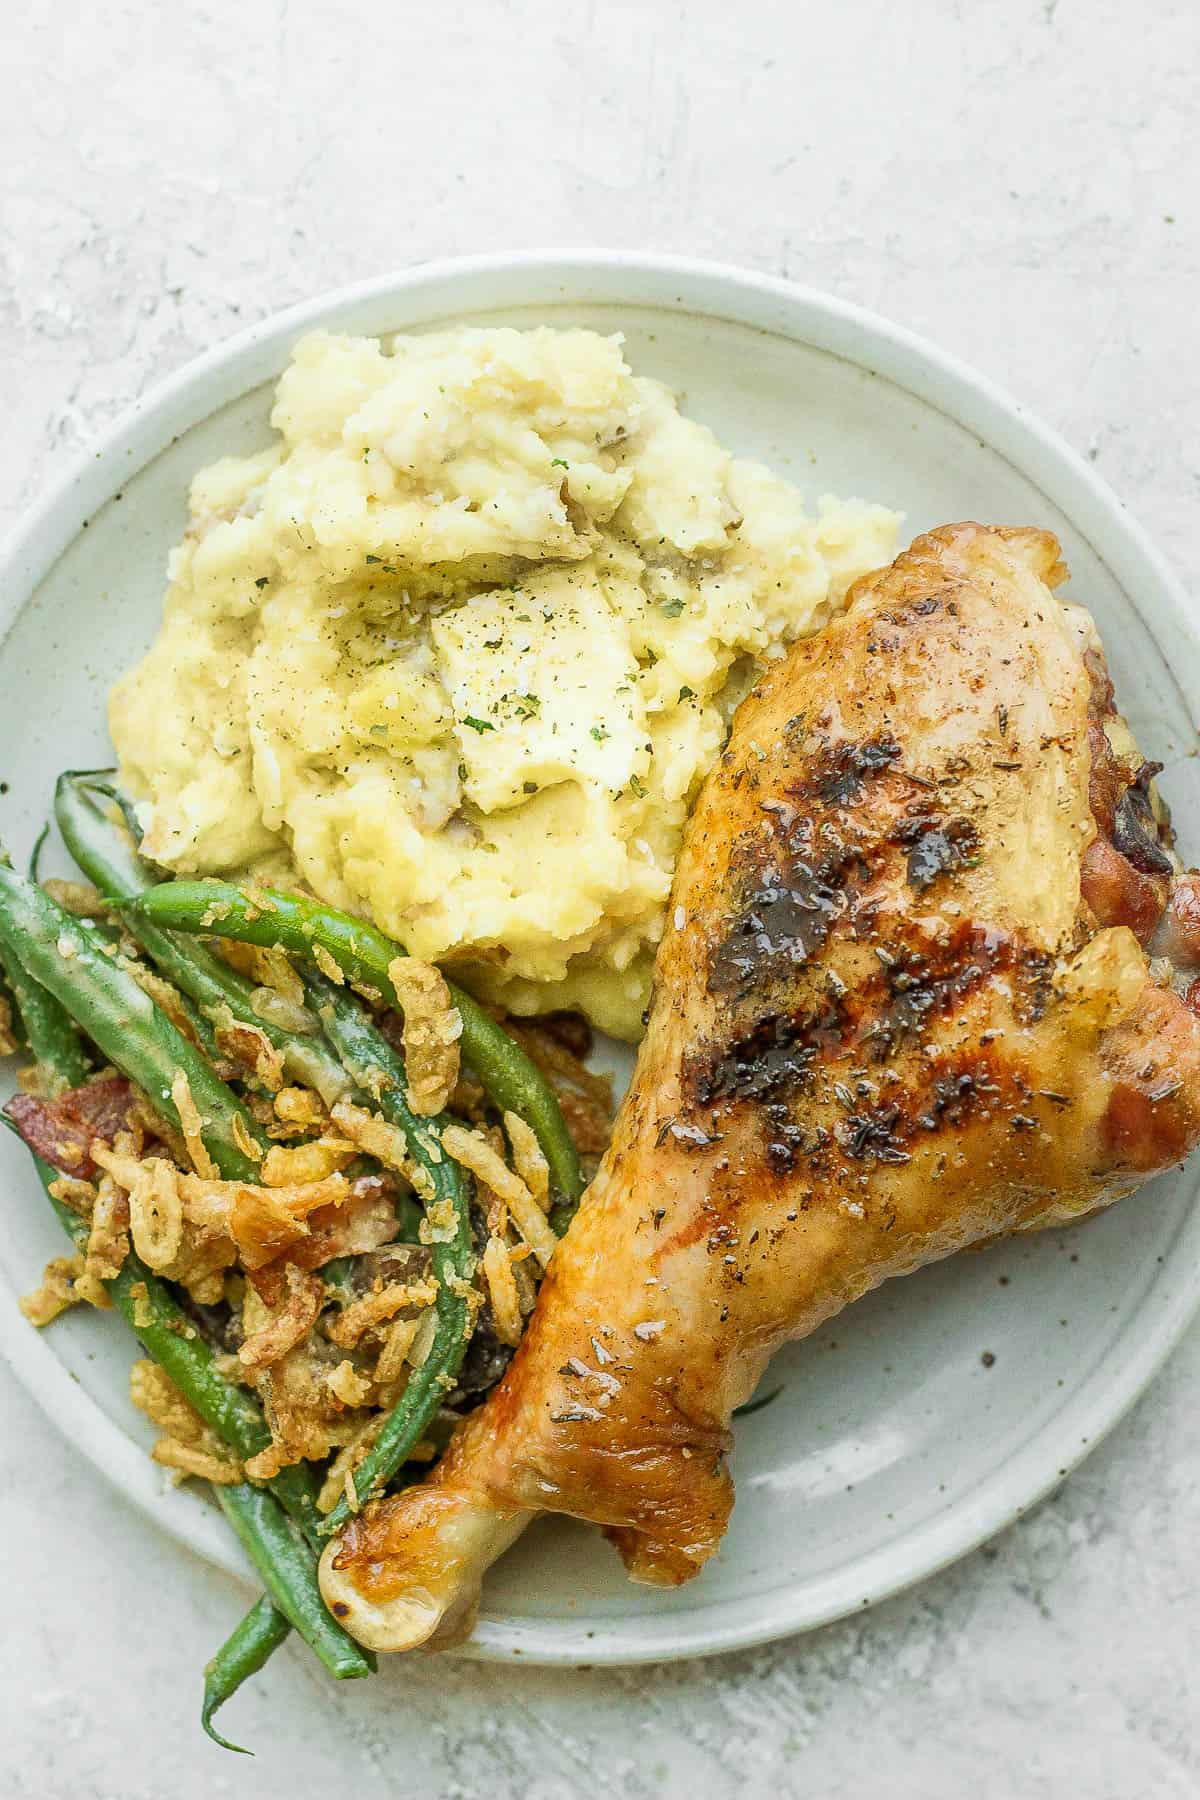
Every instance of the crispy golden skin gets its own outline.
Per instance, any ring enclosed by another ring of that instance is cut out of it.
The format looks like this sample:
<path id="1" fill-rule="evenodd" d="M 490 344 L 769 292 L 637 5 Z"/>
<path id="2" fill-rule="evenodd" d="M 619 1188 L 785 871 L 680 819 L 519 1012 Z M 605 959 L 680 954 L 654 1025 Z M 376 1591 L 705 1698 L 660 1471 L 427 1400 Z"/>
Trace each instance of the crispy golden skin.
<path id="1" fill-rule="evenodd" d="M 446 1643 L 469 1628 L 484 1569 L 537 1511 L 562 1511 L 604 1526 L 636 1579 L 672 1585 L 690 1578 L 717 1548 L 734 1498 L 724 1460 L 732 1411 L 752 1392 L 770 1354 L 881 1282 L 1000 1233 L 1070 1220 L 1119 1197 L 1187 1153 L 1200 1136 L 1200 1025 L 1165 959 L 1151 969 L 1147 944 L 1174 889 L 1173 920 L 1200 912 L 1169 853 L 1140 756 L 1112 707 L 1112 692 L 1089 618 L 1052 594 L 1065 572 L 1048 533 L 962 525 L 935 531 L 854 590 L 847 613 L 770 669 L 737 714 L 730 743 L 698 800 L 678 869 L 672 924 L 660 950 L 649 1030 L 604 1163 L 553 1262 L 525 1339 L 503 1382 L 459 1433 L 429 1482 L 367 1508 L 323 1558 L 323 1589 L 351 1631 L 379 1649 Z M 1167 947 L 1185 962 L 1194 954 L 1177 927 Z"/>

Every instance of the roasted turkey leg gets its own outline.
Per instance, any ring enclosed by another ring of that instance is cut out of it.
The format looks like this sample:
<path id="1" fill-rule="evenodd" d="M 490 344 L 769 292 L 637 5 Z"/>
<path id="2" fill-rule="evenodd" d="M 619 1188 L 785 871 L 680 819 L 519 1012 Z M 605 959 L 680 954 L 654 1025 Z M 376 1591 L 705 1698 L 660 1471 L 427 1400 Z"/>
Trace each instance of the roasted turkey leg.
<path id="1" fill-rule="evenodd" d="M 470 1629 L 483 1572 L 537 1511 L 561 1511 L 604 1526 L 636 1580 L 674 1585 L 694 1575 L 717 1548 L 730 1514 L 729 1423 L 780 1342 L 805 1334 L 878 1283 L 1001 1233 L 1063 1223 L 1117 1199 L 1186 1154 L 1200 1136 L 1200 1029 L 1181 971 L 1200 961 L 1199 884 L 1179 874 L 1147 769 L 1118 715 L 1091 618 L 1052 594 L 1065 571 L 1048 533 L 962 525 L 933 532 L 853 591 L 846 613 L 771 668 L 737 713 L 730 743 L 699 797 L 681 856 L 645 1042 L 605 1160 L 552 1264 L 524 1341 L 501 1385 L 458 1433 L 429 1481 L 369 1506 L 324 1553 L 325 1598 L 361 1642 L 382 1650 L 450 1642 Z"/>

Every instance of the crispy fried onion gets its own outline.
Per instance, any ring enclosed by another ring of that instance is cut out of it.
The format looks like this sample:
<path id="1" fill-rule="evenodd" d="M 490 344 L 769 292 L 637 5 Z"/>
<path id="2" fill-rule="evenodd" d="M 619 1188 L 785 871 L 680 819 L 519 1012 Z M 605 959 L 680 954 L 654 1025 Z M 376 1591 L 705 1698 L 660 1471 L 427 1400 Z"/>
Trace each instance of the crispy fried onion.
<path id="1" fill-rule="evenodd" d="M 128 974 L 168 1018 L 180 1033 L 193 1044 L 200 1044 L 199 1035 L 178 990 L 144 962 L 135 956 L 125 956 L 118 959 Z"/>
<path id="2" fill-rule="evenodd" d="M 176 1169 L 161 1158 L 138 1164 L 141 1175 L 128 1190 L 130 1229 L 135 1249 L 146 1264 L 156 1271 L 166 1270 L 177 1262 L 183 1243 L 184 1216 Z"/>
<path id="3" fill-rule="evenodd" d="M 549 1209 L 549 1165 L 540 1147 L 535 1131 L 518 1115 L 510 1111 L 503 1114 L 505 1128 L 511 1147 L 514 1168 L 545 1212 Z"/>
<path id="4" fill-rule="evenodd" d="M 150 1453 L 155 1461 L 175 1471 L 179 1480 L 192 1476 L 229 1486 L 242 1480 L 242 1469 L 222 1440 L 204 1422 L 159 1365 L 147 1360 L 138 1360 L 130 1371 L 130 1399 L 163 1432 Z"/>
<path id="5" fill-rule="evenodd" d="M 119 1274 L 130 1248 L 129 1231 L 130 1213 L 127 1194 L 111 1175 L 103 1173 L 99 1181 L 92 1210 L 90 1235 L 85 1253 L 84 1276 L 89 1286 L 89 1296 L 95 1285 L 114 1278 Z M 98 1144 L 92 1148 L 101 1156 L 109 1154 Z"/>
<path id="6" fill-rule="evenodd" d="M 320 1210 L 343 1205 L 350 1193 L 350 1185 L 342 1174 L 334 1174 L 322 1180 L 293 1187 L 270 1188 L 255 1186 L 237 1187 L 228 1210 L 229 1230 L 240 1251 L 243 1264 L 249 1272 L 263 1266 L 311 1233 L 308 1216 Z"/>
<path id="7" fill-rule="evenodd" d="M 504 1202 L 515 1226 L 544 1269 L 548 1266 L 557 1246 L 557 1241 L 545 1215 L 526 1182 L 507 1165 L 497 1151 L 481 1133 L 450 1124 L 441 1133 L 442 1146 L 453 1159 L 472 1173 L 481 1186 Z"/>
<path id="8" fill-rule="evenodd" d="M 49 1194 L 83 1218 L 90 1220 L 95 1200 L 96 1191 L 92 1183 L 60 1174 L 49 1186 Z"/>
<path id="9" fill-rule="evenodd" d="M 520 1342 L 523 1326 L 519 1293 L 513 1271 L 511 1252 L 502 1238 L 494 1233 L 487 1240 L 482 1259 L 482 1268 L 488 1291 L 496 1334 L 502 1343 L 514 1347 Z"/>
<path id="10" fill-rule="evenodd" d="M 284 997 L 296 1008 L 302 1010 L 305 997 L 303 984 L 286 952 L 276 946 L 259 946 L 240 943 L 234 940 L 221 940 L 220 953 L 227 962 L 259 988 L 271 988 Z"/>
<path id="11" fill-rule="evenodd" d="M 317 1269 L 335 1258 L 372 1252 L 394 1242 L 398 1229 L 393 1198 L 387 1182 L 376 1176 L 365 1176 L 353 1182 L 350 1199 L 337 1206 L 324 1206 L 307 1216 L 308 1235 L 248 1276 L 257 1293 L 269 1305 L 275 1305 L 283 1291 L 287 1268 Z"/>
<path id="12" fill-rule="evenodd" d="M 260 1027 L 236 1019 L 231 1010 L 225 1006 L 213 1009 L 212 1020 L 215 1039 L 220 1050 L 235 1063 L 252 1072 L 268 1092 L 274 1094 L 282 1088 L 284 1083 L 283 1053 L 268 1037 Z"/>
<path id="13" fill-rule="evenodd" d="M 429 1117 L 443 1110 L 458 1080 L 462 1020 L 440 971 L 432 965 L 413 958 L 395 957 L 387 972 L 403 1015 L 403 1037 L 409 1102 L 414 1112 Z"/>
<path id="14" fill-rule="evenodd" d="M 320 1097 L 310 1089 L 293 1086 L 282 1089 L 274 1098 L 273 1111 L 281 1122 L 306 1128 L 322 1126 L 326 1117 L 325 1107 Z"/>
<path id="15" fill-rule="evenodd" d="M 323 1341 L 319 1333 L 313 1332 L 277 1362 L 262 1369 L 247 1372 L 262 1401 L 273 1442 L 246 1463 L 246 1472 L 253 1480 L 269 1480 L 284 1467 L 302 1460 L 322 1460 L 333 1450 L 350 1442 L 370 1418 L 382 1416 L 346 1406 L 329 1386 L 329 1376 L 343 1360 L 343 1353 Z"/>
<path id="16" fill-rule="evenodd" d="M 63 909 L 74 916 L 94 919 L 105 918 L 110 910 L 109 903 L 94 885 L 76 880 L 48 878 L 40 883 L 44 892 Z"/>
<path id="17" fill-rule="evenodd" d="M 216 1178 L 218 1170 L 203 1140 L 203 1120 L 191 1091 L 190 1084 L 184 1070 L 178 1070 L 172 1082 L 171 1097 L 179 1116 L 181 1130 L 188 1159 L 198 1176 L 210 1180 Z"/>
<path id="18" fill-rule="evenodd" d="M 317 1497 L 317 1507 L 323 1513 L 329 1513 L 345 1493 L 351 1501 L 352 1508 L 357 1505 L 357 1496 L 353 1488 L 353 1474 L 365 1458 L 388 1417 L 385 1412 L 376 1412 L 364 1420 L 331 1463 Z"/>
<path id="19" fill-rule="evenodd" d="M 137 1196 L 136 1205 L 151 1234 L 148 1241 L 162 1255 L 171 1241 L 156 1236 L 160 1217 L 173 1218 L 175 1201 L 166 1197 L 173 1188 L 184 1226 L 172 1260 L 155 1264 L 161 1274 L 184 1285 L 199 1301 L 221 1298 L 221 1273 L 239 1258 L 249 1273 L 267 1264 L 310 1236 L 309 1217 L 324 1208 L 342 1206 L 351 1194 L 351 1186 L 340 1173 L 315 1182 L 277 1188 L 205 1178 L 183 1172 L 159 1157 L 138 1158 L 98 1145 L 93 1149 L 108 1178 L 129 1196 Z"/>
<path id="20" fill-rule="evenodd" d="M 6 996 L 0 992 L 0 1057 L 6 1057 L 16 1054 L 20 1047 L 20 1041 L 17 1035 L 13 1008 Z"/>
<path id="21" fill-rule="evenodd" d="M 324 1136 L 295 1147 L 273 1146 L 268 1150 L 262 1164 L 262 1179 L 265 1186 L 275 1188 L 300 1185 L 321 1181 L 342 1169 L 359 1154 L 357 1146 L 348 1139 L 331 1136 Z"/>
<path id="22" fill-rule="evenodd" d="M 341 1403 L 349 1407 L 363 1406 L 370 1398 L 372 1393 L 372 1382 L 370 1378 L 358 1372 L 348 1358 L 342 1361 L 326 1378 L 328 1388 Z"/>
<path id="23" fill-rule="evenodd" d="M 348 1304 L 325 1329 L 331 1341 L 344 1348 L 354 1349 L 366 1332 L 404 1311 L 410 1314 L 433 1304 L 438 1296 L 438 1282 L 431 1277 L 409 1281 L 385 1281 L 378 1277 L 370 1292 Z"/>
<path id="24" fill-rule="evenodd" d="M 383 1401 L 391 1405 L 398 1394 L 402 1380 L 406 1381 L 408 1368 L 416 1340 L 426 1320 L 432 1317 L 429 1313 L 410 1310 L 396 1317 L 388 1327 L 375 1367 L 373 1379 Z"/>
<path id="25" fill-rule="evenodd" d="M 84 1269 L 84 1259 L 80 1254 L 54 1258 L 46 1264 L 41 1283 L 38 1288 L 20 1298 L 19 1305 L 24 1316 L 36 1327 L 43 1328 L 83 1298 L 77 1290 L 76 1284 Z"/>
<path id="26" fill-rule="evenodd" d="M 405 1133 L 398 1127 L 344 1099 L 331 1109 L 331 1121 L 343 1136 L 388 1168 L 403 1175 L 425 1200 L 433 1198 L 433 1187 L 426 1170 L 412 1161 Z M 430 1137 L 430 1142 L 437 1151 L 436 1139 Z"/>
<path id="27" fill-rule="evenodd" d="M 265 1368 L 279 1361 L 306 1337 L 319 1316 L 324 1300 L 324 1286 L 319 1276 L 289 1265 L 285 1276 L 286 1294 L 281 1308 L 273 1311 L 267 1321 L 245 1339 L 238 1352 L 239 1359 L 245 1368 L 255 1370 Z"/>

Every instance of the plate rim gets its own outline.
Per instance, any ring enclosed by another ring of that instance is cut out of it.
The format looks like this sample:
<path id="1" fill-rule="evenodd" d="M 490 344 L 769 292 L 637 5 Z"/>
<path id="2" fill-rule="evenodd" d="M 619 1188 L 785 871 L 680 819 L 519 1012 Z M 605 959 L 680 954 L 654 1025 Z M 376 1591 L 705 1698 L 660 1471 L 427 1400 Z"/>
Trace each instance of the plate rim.
<path id="1" fill-rule="evenodd" d="M 1043 491 L 1111 572 L 1172 669 L 1179 654 L 1196 658 L 1200 645 L 1181 584 L 1153 541 L 1093 466 L 998 384 L 924 337 L 858 305 L 806 285 L 721 262 L 635 251 L 534 249 L 430 261 L 326 291 L 272 314 L 220 341 L 150 388 L 74 456 L 14 525 L 0 549 L 0 649 L 33 593 L 94 513 L 176 436 L 279 372 L 295 336 L 357 310 L 460 293 L 463 306 L 431 304 L 420 323 L 506 307 L 562 305 L 565 300 L 652 308 L 749 326 L 826 352 L 883 377 L 978 436 Z M 831 1622 L 908 1588 L 967 1554 L 1045 1498 L 1123 1417 L 1176 1346 L 1200 1306 L 1200 1278 L 1173 1280 L 1188 1256 L 1200 1267 L 1200 1209 L 1191 1206 L 1130 1320 L 1101 1357 L 1001 1470 L 992 1470 L 926 1521 L 823 1577 L 764 1595 L 710 1601 L 689 1613 L 619 1619 L 507 1622 L 483 1616 L 463 1655 L 478 1659 L 564 1665 L 622 1665 L 688 1658 L 757 1645 Z M 248 1579 L 248 1564 L 225 1538 L 218 1514 L 164 1484 L 142 1448 L 77 1383 L 54 1353 L 8 1301 L 0 1307 L 0 1350 L 39 1408 L 121 1493 L 178 1542 L 233 1574 Z M 1200 699 L 1187 707 L 1195 725 Z"/>

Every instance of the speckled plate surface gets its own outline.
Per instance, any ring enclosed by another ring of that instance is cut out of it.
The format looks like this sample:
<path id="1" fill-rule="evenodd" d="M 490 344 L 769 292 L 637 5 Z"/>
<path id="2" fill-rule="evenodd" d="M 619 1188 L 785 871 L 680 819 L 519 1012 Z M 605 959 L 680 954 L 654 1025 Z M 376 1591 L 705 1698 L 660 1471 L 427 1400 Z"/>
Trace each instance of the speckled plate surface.
<path id="1" fill-rule="evenodd" d="M 820 295 L 754 275 L 667 259 L 567 252 L 425 266 L 294 309 L 217 348 L 136 406 L 27 519 L 5 555 L 0 597 L 0 835 L 23 857 L 46 815 L 57 770 L 105 761 L 104 696 L 111 679 L 144 649 L 157 625 L 167 550 L 182 530 L 187 480 L 204 461 L 264 442 L 271 386 L 298 335 L 315 324 L 370 334 L 461 320 L 577 324 L 624 332 L 634 368 L 669 381 L 732 450 L 768 461 L 808 493 L 859 493 L 905 510 L 907 535 L 954 518 L 1046 525 L 1060 534 L 1073 575 L 1069 593 L 1095 611 L 1121 700 L 1147 755 L 1161 761 L 1185 857 L 1200 856 L 1200 793 L 1190 695 L 1200 694 L 1200 647 L 1180 590 L 1141 531 L 1086 463 L 986 382 L 898 328 Z M 677 1658 L 766 1640 L 852 1612 L 940 1568 L 1013 1520 L 1059 1481 L 1131 1403 L 1179 1338 L 1200 1299 L 1200 1216 L 1192 1167 L 1071 1231 L 1001 1245 L 888 1286 L 774 1361 L 763 1388 L 779 1395 L 736 1429 L 737 1506 L 723 1552 L 691 1586 L 668 1595 L 630 1585 L 599 1534 L 559 1519 L 536 1526 L 490 1576 L 471 1652 L 533 1661 L 611 1663 Z M 79 1309 L 39 1337 L 22 1320 L 14 1301 L 62 1244 L 19 1147 L 0 1141 L 6 1229 L 0 1236 L 0 1346 L 46 1411 L 136 1506 L 197 1552 L 235 1573 L 246 1569 L 216 1510 L 198 1494 L 170 1488 L 144 1454 L 151 1434 L 126 1397 L 130 1341 L 114 1320 Z"/>

